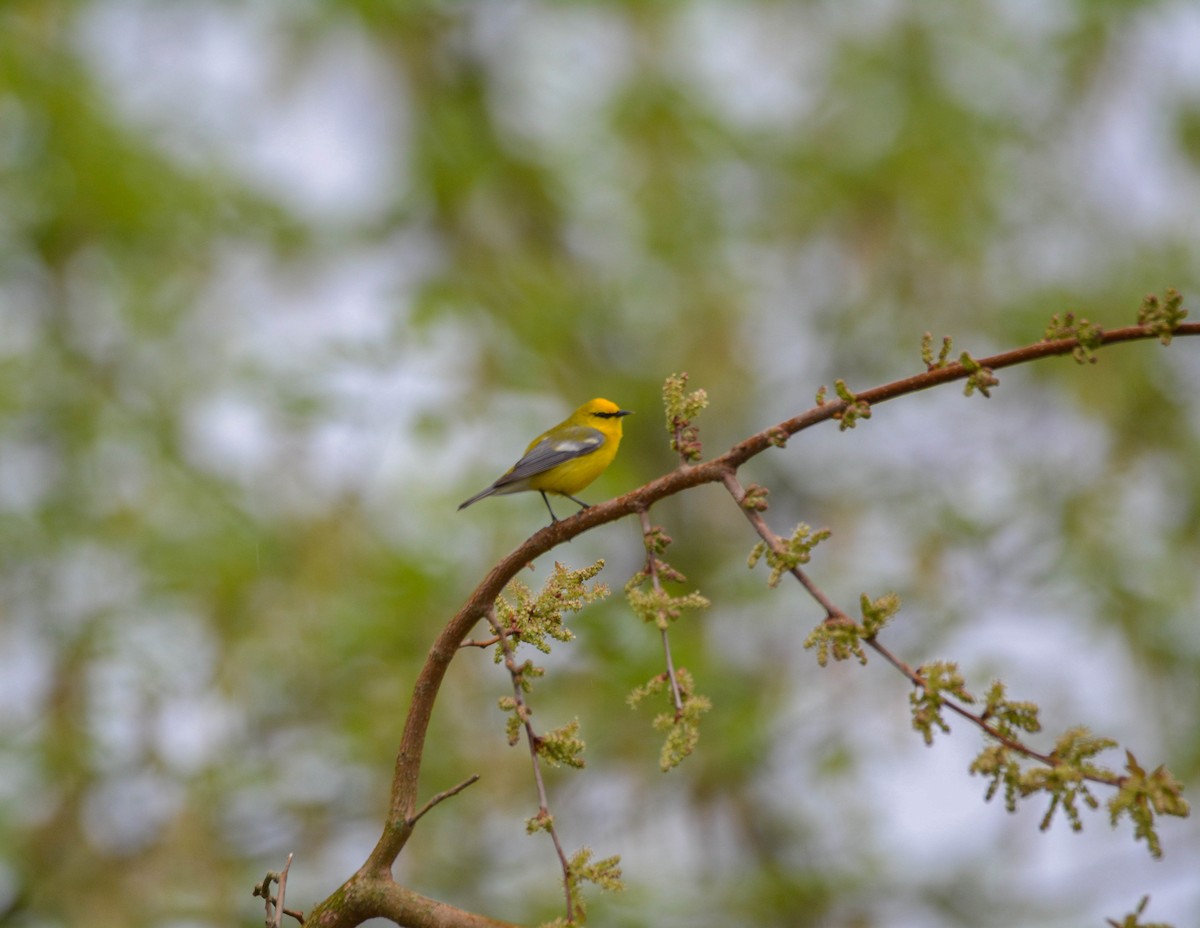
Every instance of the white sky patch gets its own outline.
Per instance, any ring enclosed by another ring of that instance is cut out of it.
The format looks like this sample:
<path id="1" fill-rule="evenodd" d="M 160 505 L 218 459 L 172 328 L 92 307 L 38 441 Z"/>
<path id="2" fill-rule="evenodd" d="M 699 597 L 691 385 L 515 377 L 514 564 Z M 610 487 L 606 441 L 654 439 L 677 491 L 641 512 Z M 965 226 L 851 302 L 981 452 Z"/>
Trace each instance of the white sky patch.
<path id="1" fill-rule="evenodd" d="M 415 291 L 442 259 L 434 241 L 414 230 L 397 235 L 369 248 L 331 253 L 328 260 L 314 260 L 301 265 L 281 261 L 262 246 L 230 241 L 222 248 L 211 288 L 205 295 L 200 316 L 206 324 L 206 338 L 217 338 L 222 363 L 249 364 L 281 376 L 292 372 L 305 379 L 335 359 L 360 358 L 364 349 L 379 353 L 392 350 L 395 334 L 405 330 Z"/>
<path id="2" fill-rule="evenodd" d="M 1137 19 L 1109 64 L 1106 75 L 1097 82 L 1091 105 L 1081 111 L 1082 118 L 1072 135 L 1072 143 L 1063 154 L 1065 170 L 1082 172 L 1090 196 L 1119 221 L 1121 230 L 1133 229 L 1149 234 L 1165 224 L 1195 230 L 1200 193 L 1200 177 L 1179 148 L 1169 117 L 1184 100 L 1200 106 L 1200 7 L 1179 3 L 1151 10 Z"/>
<path id="3" fill-rule="evenodd" d="M 219 765 L 234 736 L 242 731 L 243 712 L 217 694 L 210 692 L 163 700 L 154 718 L 154 739 L 158 755 L 167 763 L 173 772 L 184 776 L 198 772 L 211 765 Z"/>
<path id="4" fill-rule="evenodd" d="M 52 565 L 51 592 L 46 596 L 47 620 L 52 624 L 61 622 L 67 627 L 80 625 L 107 611 L 130 607 L 143 592 L 144 577 L 139 564 L 119 550 L 90 541 L 82 541 L 70 546 L 60 554 Z"/>
<path id="5" fill-rule="evenodd" d="M 6 621 L 0 625 L 0 715 L 5 719 L 5 727 L 22 728 L 33 725 L 42 713 L 44 699 L 48 692 L 55 657 L 36 624 L 31 622 L 14 622 L 10 611 L 5 617 Z M 8 778 L 0 775 L 0 797 L 7 801 L 11 798 Z"/>
<path id="6" fill-rule="evenodd" d="M 709 2 L 681 6 L 668 58 L 721 112 L 723 117 L 744 128 L 774 131 L 798 127 L 820 99 L 832 55 L 822 30 L 808 25 L 815 15 L 808 5 L 762 4 L 751 6 Z"/>
<path id="7" fill-rule="evenodd" d="M 119 854 L 143 849 L 157 838 L 161 830 L 177 813 L 186 800 L 185 787 L 169 778 L 145 769 L 135 773 L 117 776 L 90 789 L 85 796 L 82 818 L 83 830 L 89 840 L 102 849 Z"/>
<path id="8" fill-rule="evenodd" d="M 271 466 L 282 435 L 269 413 L 254 397 L 224 391 L 195 401 L 184 415 L 184 445 L 187 458 L 203 470 L 245 483 L 253 483 Z"/>
<path id="9" fill-rule="evenodd" d="M 488 59 L 492 74 L 490 104 L 500 126 L 517 144 L 537 143 L 533 148 L 523 147 L 524 154 L 536 156 L 538 148 L 547 146 L 587 153 L 611 140 L 603 115 L 621 84 L 631 76 L 635 38 L 618 8 L 513 4 L 481 5 L 472 21 L 476 50 Z"/>
<path id="10" fill-rule="evenodd" d="M 62 475 L 62 464 L 54 450 L 46 444 L 9 438 L 0 444 L 0 511 L 17 514 L 34 515 L 47 499 Z"/>
<path id="11" fill-rule="evenodd" d="M 403 147 L 395 143 L 403 131 L 396 118 L 404 109 L 395 98 L 404 92 L 400 73 L 378 62 L 362 36 L 347 28 L 324 43 L 296 83 L 267 112 L 272 114 L 250 138 L 244 161 L 254 181 L 302 213 L 326 219 L 337 217 L 359 220 L 384 214 L 406 192 Z"/>
<path id="12" fill-rule="evenodd" d="M 332 31 L 299 62 L 290 59 L 278 36 L 288 28 L 290 18 L 304 15 L 304 7 L 270 2 L 237 9 L 224 4 L 195 2 L 163 4 L 137 0 L 133 2 L 93 2 L 81 15 L 78 46 L 129 121 L 149 129 L 161 148 L 185 164 L 200 165 L 213 158 L 234 168 L 249 182 L 292 209 L 315 218 L 357 220 L 378 216 L 392 206 L 403 190 L 404 89 L 401 75 L 380 59 L 362 35 L 350 26 Z"/>

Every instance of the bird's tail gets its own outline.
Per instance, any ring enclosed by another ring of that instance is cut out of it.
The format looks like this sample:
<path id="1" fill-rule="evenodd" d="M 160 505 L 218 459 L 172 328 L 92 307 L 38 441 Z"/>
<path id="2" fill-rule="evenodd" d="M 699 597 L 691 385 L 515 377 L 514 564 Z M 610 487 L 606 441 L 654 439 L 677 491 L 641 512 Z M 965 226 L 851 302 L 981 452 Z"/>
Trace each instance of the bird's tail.
<path id="1" fill-rule="evenodd" d="M 491 495 L 496 492 L 497 488 L 494 484 L 475 495 L 460 504 L 457 508 L 461 510 L 486 497 Z"/>

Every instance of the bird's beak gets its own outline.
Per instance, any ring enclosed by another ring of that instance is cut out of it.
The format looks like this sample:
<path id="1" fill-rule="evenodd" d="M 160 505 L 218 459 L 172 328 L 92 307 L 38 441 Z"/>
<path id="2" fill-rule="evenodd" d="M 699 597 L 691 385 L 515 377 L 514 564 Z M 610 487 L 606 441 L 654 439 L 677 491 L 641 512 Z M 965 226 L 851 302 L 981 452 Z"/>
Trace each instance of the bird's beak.
<path id="1" fill-rule="evenodd" d="M 617 417 L 622 417 L 627 416 L 633 414 L 633 411 L 629 410 L 618 410 L 614 415 Z"/>

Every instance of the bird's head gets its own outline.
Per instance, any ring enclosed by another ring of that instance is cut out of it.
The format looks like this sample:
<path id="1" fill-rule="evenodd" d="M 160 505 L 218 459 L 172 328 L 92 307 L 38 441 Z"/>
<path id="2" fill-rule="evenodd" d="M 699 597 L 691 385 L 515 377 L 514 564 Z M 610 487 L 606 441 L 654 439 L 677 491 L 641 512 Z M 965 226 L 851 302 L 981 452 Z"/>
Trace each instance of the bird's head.
<path id="1" fill-rule="evenodd" d="M 583 422 L 595 425 L 630 415 L 632 411 L 620 409 L 617 405 L 608 399 L 600 398 L 595 398 L 584 404 L 576 411 L 575 417 Z"/>

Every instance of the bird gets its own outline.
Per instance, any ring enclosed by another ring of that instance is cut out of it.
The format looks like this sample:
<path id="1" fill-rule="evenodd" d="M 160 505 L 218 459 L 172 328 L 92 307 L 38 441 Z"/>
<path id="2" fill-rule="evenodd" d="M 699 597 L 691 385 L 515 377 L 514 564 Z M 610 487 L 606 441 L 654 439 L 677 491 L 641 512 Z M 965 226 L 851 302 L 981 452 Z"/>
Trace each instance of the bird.
<path id="1" fill-rule="evenodd" d="M 590 505 L 573 496 L 594 481 L 614 461 L 622 436 L 622 418 L 632 413 L 603 398 L 595 398 L 581 405 L 567 418 L 535 438 L 515 464 L 488 487 L 459 505 L 461 510 L 486 497 L 525 491 L 539 491 L 551 516 L 552 524 L 559 521 L 550 504 L 547 493 L 564 496 L 585 509 Z"/>

